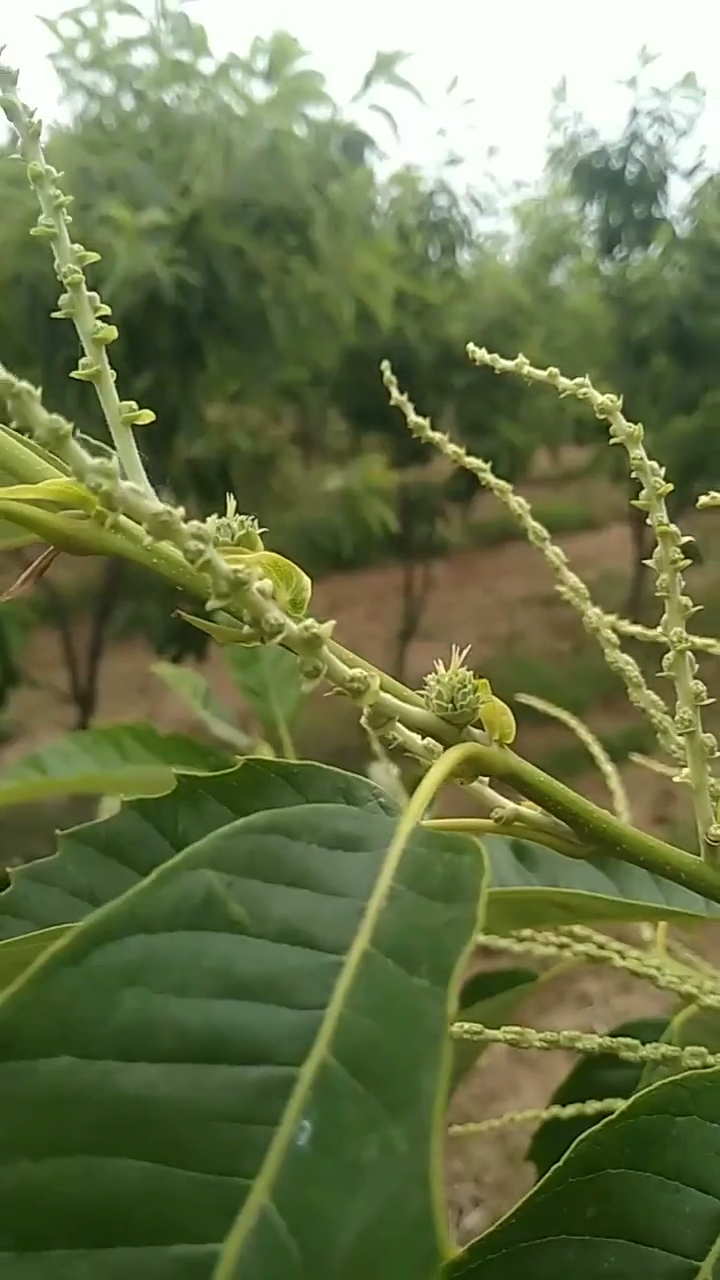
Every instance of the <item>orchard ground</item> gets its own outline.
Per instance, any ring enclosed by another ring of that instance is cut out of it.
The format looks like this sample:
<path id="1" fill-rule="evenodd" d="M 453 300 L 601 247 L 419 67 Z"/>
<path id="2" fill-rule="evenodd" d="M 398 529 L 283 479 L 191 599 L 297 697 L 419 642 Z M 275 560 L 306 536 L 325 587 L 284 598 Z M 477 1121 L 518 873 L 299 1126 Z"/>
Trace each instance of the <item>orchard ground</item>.
<path id="1" fill-rule="evenodd" d="M 628 751 L 652 751 L 650 740 L 576 619 L 555 593 L 547 566 L 525 542 L 510 542 L 490 548 L 465 550 L 433 565 L 431 590 L 422 626 L 408 653 L 407 681 L 417 686 L 435 658 L 448 655 L 450 643 L 471 644 L 475 669 L 489 676 L 502 697 L 528 691 L 569 707 L 591 724 L 620 764 L 638 826 L 680 836 L 689 821 L 678 790 L 665 779 L 627 761 Z M 478 1233 L 509 1208 L 532 1182 L 532 1168 L 522 1162 L 531 1131 L 516 1126 L 495 1136 L 453 1139 L 448 1143 L 447 1168 L 451 1219 L 461 1239 Z M 536 1026 L 604 1031 L 633 1016 L 657 1013 L 669 1006 L 660 994 L 622 974 L 584 970 L 561 976 L 528 1000 L 522 1014 Z M 313 601 L 314 616 L 337 619 L 337 637 L 377 664 L 387 667 L 394 649 L 400 582 L 400 568 L 391 565 L 325 579 L 316 585 Z M 498 1046 L 490 1049 L 453 1102 L 452 1120 L 467 1120 L 545 1104 L 573 1060 L 570 1055 L 516 1052 Z M 112 645 L 104 664 L 98 723 L 149 718 L 161 729 L 198 731 L 191 717 L 150 672 L 151 654 L 140 641 Z M 299 753 L 361 771 L 367 757 L 354 708 L 318 692 L 308 701 L 295 734 Z M 629 555 L 627 526 L 617 523 L 604 528 L 557 537 L 574 566 L 604 605 L 614 608 L 622 597 Z M 602 782 L 588 766 L 584 752 L 563 727 L 518 707 L 520 751 L 601 803 L 606 803 Z M 24 687 L 13 696 L 8 716 L 13 736 L 1 752 L 7 762 L 69 726 L 68 707 L 44 692 Z M 710 634 L 720 631 L 720 522 L 702 517 L 703 565 L 689 570 L 693 594 L 707 605 L 696 626 Z M 28 857 L 50 852 L 52 827 L 57 814 L 10 813 L 3 820 L 4 849 L 22 843 Z M 27 668 L 59 680 L 59 656 L 55 634 L 39 631 L 32 636 Z M 217 691 L 227 701 L 234 696 L 217 651 L 212 651 L 202 670 Z M 472 812 L 466 797 L 460 791 L 447 796 L 446 812 Z M 720 962 L 720 936 L 703 938 L 702 950 Z M 707 663 L 709 689 L 718 684 L 720 662 Z M 87 815 L 81 806 L 70 819 Z M 480 964 L 498 963 L 480 956 Z"/>

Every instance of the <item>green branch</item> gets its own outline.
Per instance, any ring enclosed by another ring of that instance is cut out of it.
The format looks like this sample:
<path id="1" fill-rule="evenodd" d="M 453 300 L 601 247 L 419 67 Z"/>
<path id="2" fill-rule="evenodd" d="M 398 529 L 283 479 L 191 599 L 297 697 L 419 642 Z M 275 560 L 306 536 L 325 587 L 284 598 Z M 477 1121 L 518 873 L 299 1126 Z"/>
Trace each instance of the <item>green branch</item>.
<path id="1" fill-rule="evenodd" d="M 597 851 L 609 853 L 720 903 L 720 873 L 706 863 L 654 837 L 633 829 L 516 755 L 508 747 L 483 743 L 477 730 L 456 728 L 424 708 L 421 698 L 394 680 L 389 693 L 388 678 L 347 650 L 328 641 L 320 626 L 309 619 L 297 621 L 285 616 L 278 640 L 303 660 L 312 644 L 321 675 L 385 724 L 389 732 L 421 758 L 440 755 L 445 745 L 442 774 L 472 784 L 474 778 L 491 778 L 505 783 L 546 812 L 518 814 L 517 807 L 488 788 L 484 801 L 493 800 L 527 830 L 528 838 L 540 839 L 539 831 L 567 842 L 574 832 L 586 857 Z M 142 522 L 145 505 L 154 516 L 158 499 L 148 500 L 132 489 L 124 505 L 138 515 L 137 522 L 124 514 L 114 515 L 112 531 L 104 527 L 101 519 L 72 519 L 18 502 L 8 504 L 10 516 L 52 542 L 54 532 L 66 535 L 82 554 L 119 554 L 143 564 L 207 604 L 212 592 L 211 570 L 216 554 L 208 547 L 208 562 L 202 557 L 194 568 L 182 554 L 188 536 L 184 529 L 177 545 L 173 540 L 177 516 L 172 511 L 165 538 L 150 538 Z M 256 624 L 260 642 L 265 612 L 280 614 L 276 602 L 229 576 L 230 597 L 223 607 L 240 622 Z M 47 477 L 46 464 L 19 439 L 0 431 L 0 467 L 6 453 L 18 478 L 32 483 Z M 45 413 L 34 400 L 29 406 L 35 414 Z M 120 483 L 117 490 L 121 496 L 126 492 Z M 73 455 L 80 448 L 72 440 Z"/>
<path id="2" fill-rule="evenodd" d="M 614 856 L 682 886 L 716 902 L 720 902 L 720 872 L 697 856 L 685 852 L 664 841 L 625 824 L 614 816 L 545 773 L 507 748 L 472 744 L 473 758 L 480 771 L 509 784 L 522 795 L 562 821 L 574 832 L 586 847 Z"/>
<path id="3" fill-rule="evenodd" d="M 432 830 L 455 832 L 462 834 L 474 835 L 480 838 L 485 835 L 496 835 L 506 839 L 514 838 L 541 845 L 565 856 L 582 859 L 588 857 L 588 851 L 570 838 L 566 839 L 530 824 L 526 825 L 516 821 L 506 822 L 480 818 L 466 817 L 441 819 L 428 819 L 421 824 Z"/>
<path id="4" fill-rule="evenodd" d="M 107 347 L 117 336 L 117 329 L 104 320 L 110 310 L 87 286 L 83 268 L 101 257 L 73 241 L 68 229 L 72 220 L 68 211 L 72 199 L 64 195 L 58 185 L 59 173 L 46 161 L 41 141 L 41 126 L 34 113 L 19 98 L 16 91 L 17 75 L 7 67 L 0 66 L 0 105 L 19 138 L 19 154 L 25 162 L 28 179 L 40 205 L 41 213 L 32 234 L 50 242 L 58 277 L 65 291 L 61 296 L 55 316 L 73 320 L 84 354 L 78 368 L 71 376 L 93 384 L 121 464 L 128 479 L 146 493 L 153 492 L 138 450 L 132 428 L 133 423 L 151 422 L 155 415 L 138 409 L 134 402 L 121 402 L 115 383 L 115 375 L 108 358 Z"/>

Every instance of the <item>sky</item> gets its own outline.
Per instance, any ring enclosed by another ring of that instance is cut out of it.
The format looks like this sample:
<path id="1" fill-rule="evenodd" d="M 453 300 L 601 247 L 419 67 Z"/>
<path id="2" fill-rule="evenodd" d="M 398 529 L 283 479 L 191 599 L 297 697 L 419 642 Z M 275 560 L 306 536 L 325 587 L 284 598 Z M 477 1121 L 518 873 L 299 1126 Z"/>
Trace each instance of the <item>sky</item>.
<path id="1" fill-rule="evenodd" d="M 205 25 L 216 53 L 245 52 L 254 35 L 266 36 L 278 28 L 291 32 L 309 53 L 309 62 L 326 75 L 330 91 L 340 103 L 348 102 L 378 49 L 406 51 L 410 55 L 405 71 L 427 102 L 424 108 L 407 97 L 384 98 L 400 125 L 400 144 L 387 135 L 382 142 L 394 163 L 413 162 L 433 169 L 448 146 L 468 158 L 469 181 L 479 180 L 488 167 L 488 149 L 498 149 L 489 165 L 501 182 L 533 182 L 542 171 L 552 90 L 563 75 L 567 79 L 568 101 L 604 133 L 611 133 L 622 121 L 628 97 L 616 83 L 632 74 L 642 45 L 659 55 L 652 79 L 661 86 L 693 70 L 708 94 L 700 135 L 710 161 L 720 161 L 720 8 L 715 0 L 637 0 L 511 0 L 369 0 L 264 0 L 258 5 L 239 0 L 192 0 L 191 13 Z M 70 5 L 68 0 L 1 0 L 0 41 L 5 44 L 4 60 L 21 69 L 21 94 L 48 122 L 58 110 L 57 90 L 47 58 L 52 42 L 36 15 L 56 16 Z M 454 106 L 445 89 L 458 76 Z"/>

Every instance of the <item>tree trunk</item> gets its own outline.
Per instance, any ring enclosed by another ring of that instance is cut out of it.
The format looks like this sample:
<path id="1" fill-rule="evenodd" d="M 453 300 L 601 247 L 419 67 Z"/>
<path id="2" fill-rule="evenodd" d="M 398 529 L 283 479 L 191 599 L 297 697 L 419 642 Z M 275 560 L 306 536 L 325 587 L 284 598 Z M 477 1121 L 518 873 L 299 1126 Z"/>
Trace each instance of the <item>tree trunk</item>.
<path id="1" fill-rule="evenodd" d="M 630 507 L 628 520 L 632 549 L 632 570 L 624 607 L 624 615 L 632 621 L 641 621 L 646 601 L 646 590 L 649 579 L 647 568 L 643 562 L 650 554 L 652 542 L 651 531 L 646 523 L 646 514 L 634 507 Z"/>
<path id="2" fill-rule="evenodd" d="M 429 560 L 419 561 L 405 561 L 402 566 L 402 603 L 400 619 L 396 636 L 395 658 L 393 664 L 393 673 L 398 680 L 404 680 L 409 647 L 416 636 L 424 615 L 432 582 L 432 565 Z"/>
<path id="3" fill-rule="evenodd" d="M 125 570 L 125 563 L 119 559 L 110 559 L 104 563 L 97 594 L 93 604 L 82 679 L 74 695 L 76 714 L 75 728 L 84 729 L 89 727 L 96 713 L 99 691 L 99 676 L 106 645 L 110 623 L 117 604 Z"/>

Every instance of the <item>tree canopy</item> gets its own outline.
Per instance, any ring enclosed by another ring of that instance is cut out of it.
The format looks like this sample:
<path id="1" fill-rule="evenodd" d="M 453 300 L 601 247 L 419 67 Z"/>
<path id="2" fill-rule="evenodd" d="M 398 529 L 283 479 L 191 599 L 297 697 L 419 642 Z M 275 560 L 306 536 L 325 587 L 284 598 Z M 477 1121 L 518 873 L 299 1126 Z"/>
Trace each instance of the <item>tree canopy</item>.
<path id="1" fill-rule="evenodd" d="M 648 424 L 675 479 L 678 505 L 720 480 L 720 451 L 713 441 L 718 320 L 711 286 L 720 269 L 720 176 L 705 168 L 692 143 L 704 96 L 691 75 L 665 90 L 652 84 L 652 60 L 644 51 L 628 90 L 627 119 L 616 137 L 603 138 L 571 109 L 560 85 L 550 123 L 546 172 L 536 188 L 512 194 L 498 214 L 489 192 L 460 190 L 451 163 L 440 174 L 378 165 L 398 94 L 416 94 L 399 51 L 380 52 L 343 110 L 294 37 L 283 31 L 220 59 L 181 0 L 164 0 L 149 13 L 125 0 L 86 0 L 47 24 L 54 39 L 53 63 L 63 98 L 63 120 L 51 132 L 49 151 L 74 196 L 77 233 L 103 256 L 94 276 L 121 332 L 114 357 L 124 389 L 158 415 L 142 439 L 155 480 L 200 511 L 218 507 L 229 489 L 280 538 L 290 512 L 314 509 L 318 519 L 338 517 L 346 541 L 397 522 L 397 487 L 427 459 L 390 414 L 377 369 L 386 355 L 419 404 L 514 479 L 524 475 L 539 447 L 596 440 L 596 428 L 579 415 L 469 367 L 463 352 L 467 339 L 592 377 L 625 393 L 627 411 Z M 33 380 L 90 435 L 102 433 L 88 389 L 66 377 L 73 360 L 73 335 L 49 316 L 57 305 L 41 244 L 29 237 L 33 202 L 20 167 L 0 167 L 0 349 L 6 362 Z M 460 477 L 442 498 L 465 499 L 470 491 Z M 359 122 L 360 106 L 377 123 L 372 135 Z"/>

